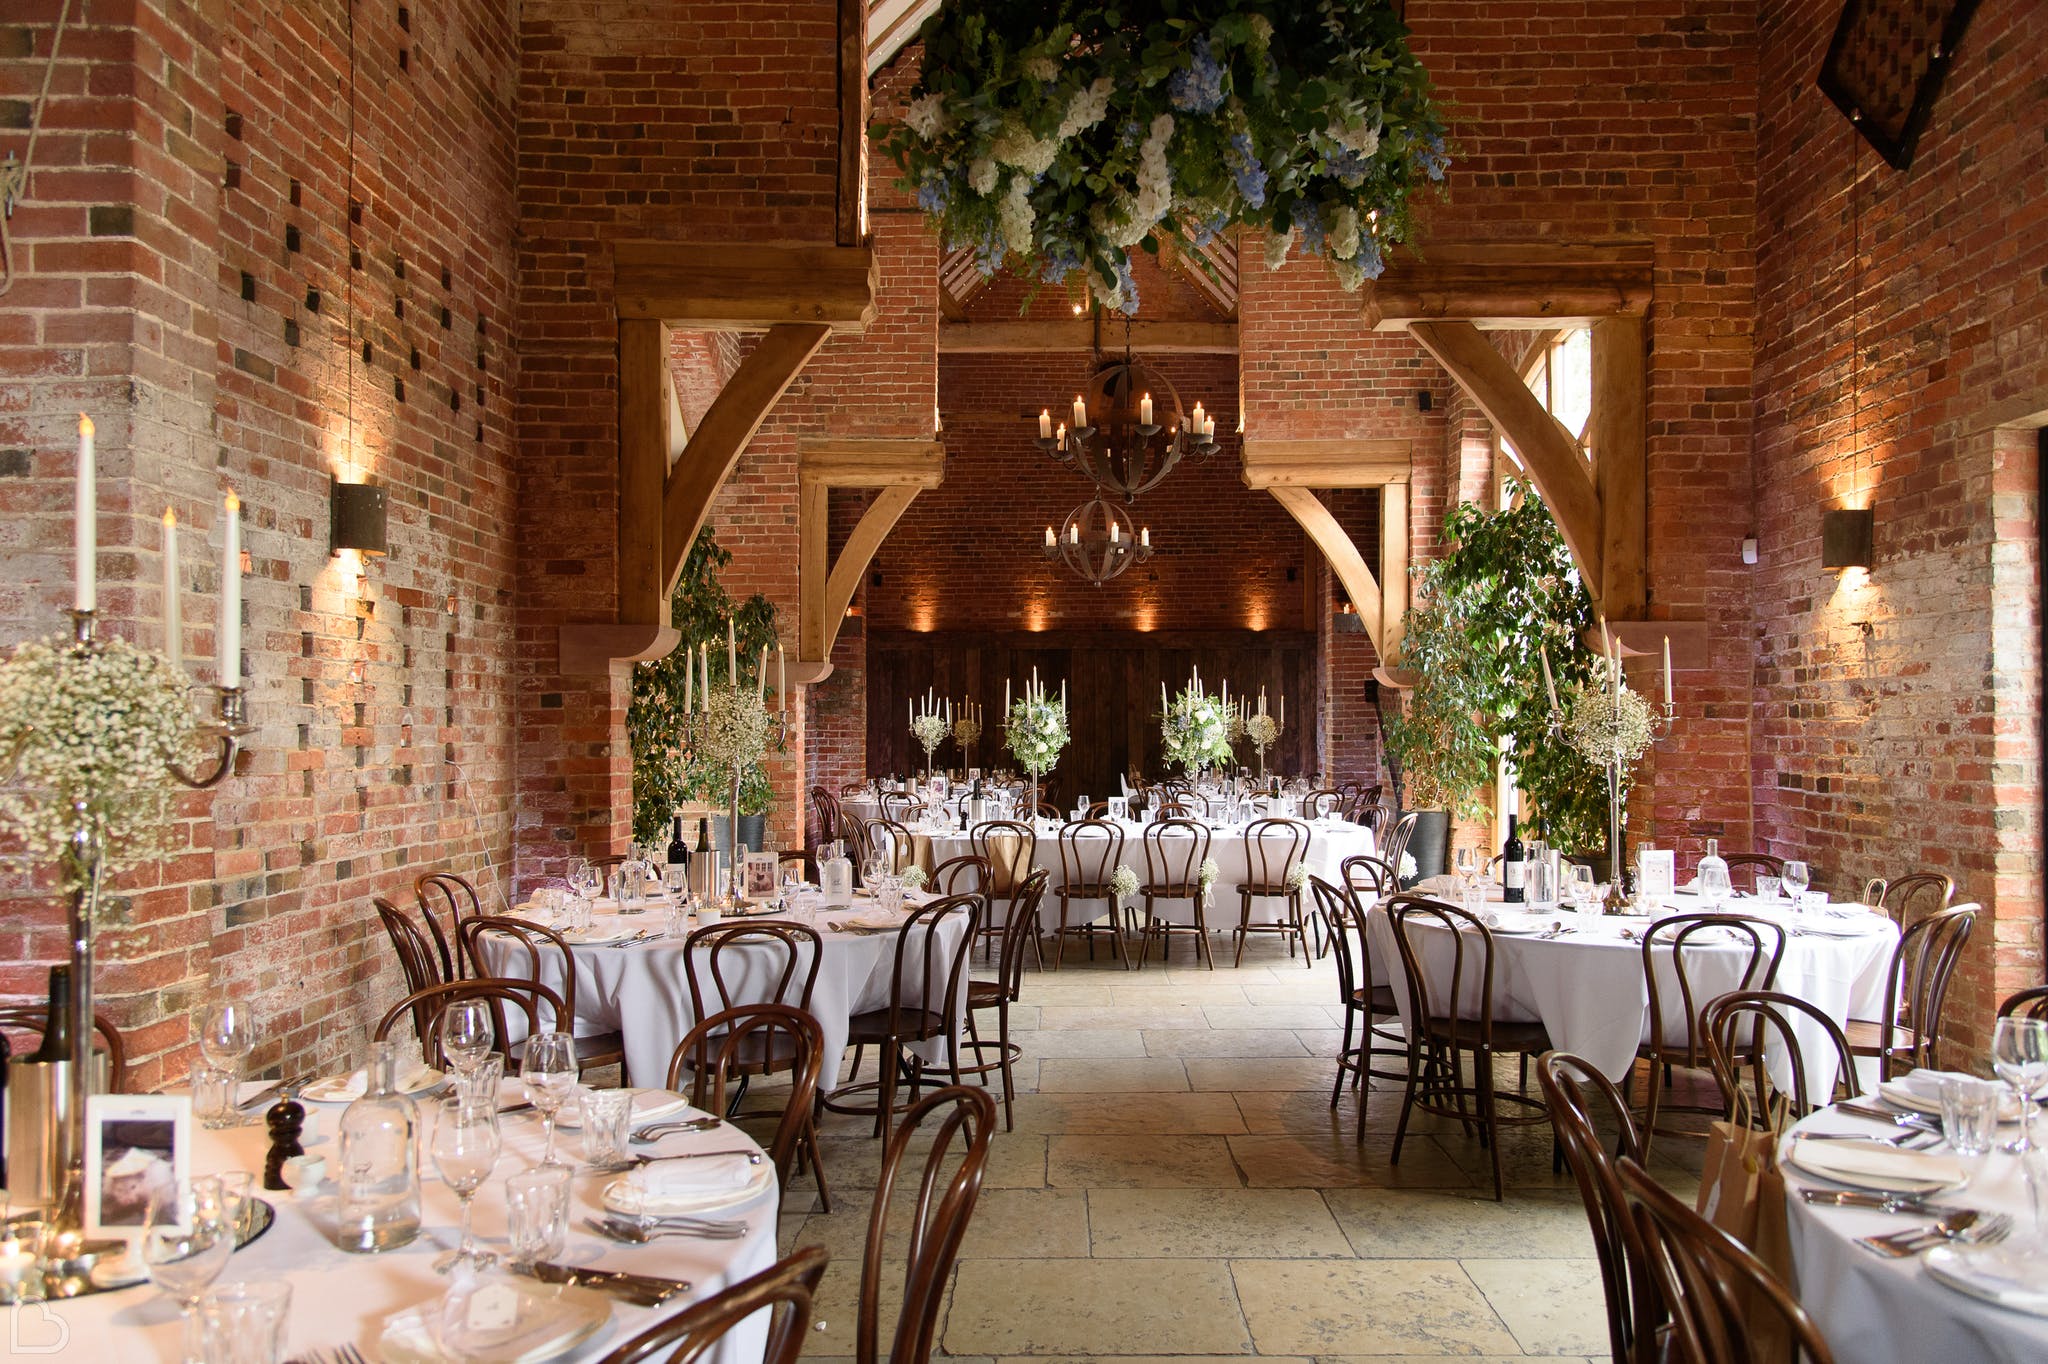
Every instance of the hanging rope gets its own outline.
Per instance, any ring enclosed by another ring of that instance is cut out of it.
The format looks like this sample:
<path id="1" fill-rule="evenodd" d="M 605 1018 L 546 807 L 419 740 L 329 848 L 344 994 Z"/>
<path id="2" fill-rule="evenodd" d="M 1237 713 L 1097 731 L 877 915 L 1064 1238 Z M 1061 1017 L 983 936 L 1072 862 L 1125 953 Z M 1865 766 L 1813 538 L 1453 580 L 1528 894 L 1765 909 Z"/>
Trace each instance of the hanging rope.
<path id="1" fill-rule="evenodd" d="M 7 162 L 0 164 L 0 296 L 10 291 L 15 278 L 9 222 L 16 203 L 24 198 L 42 116 L 59 56 L 62 34 L 68 22 L 70 0 L 62 0 L 53 36 L 52 51 L 46 64 L 39 93 L 29 119 L 28 139 L 21 162 L 15 163 L 10 152 Z"/>

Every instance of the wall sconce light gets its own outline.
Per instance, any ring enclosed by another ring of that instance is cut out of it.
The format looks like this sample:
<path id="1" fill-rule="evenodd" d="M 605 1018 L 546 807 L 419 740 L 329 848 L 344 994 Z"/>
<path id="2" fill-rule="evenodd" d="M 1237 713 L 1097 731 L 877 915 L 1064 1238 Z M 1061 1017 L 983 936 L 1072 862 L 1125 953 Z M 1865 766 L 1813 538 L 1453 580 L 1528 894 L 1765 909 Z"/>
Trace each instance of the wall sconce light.
<path id="1" fill-rule="evenodd" d="M 1874 512 L 1869 509 L 1836 509 L 1824 512 L 1822 524 L 1822 568 L 1829 570 L 1856 568 L 1869 569 L 1873 564 Z"/>
<path id="2" fill-rule="evenodd" d="M 1741 546 L 1741 554 L 1742 562 L 1746 565 L 1756 565 L 1759 560 L 1759 539 L 1755 536 L 1748 536 L 1743 539 Z"/>
<path id="3" fill-rule="evenodd" d="M 354 550 L 362 554 L 382 555 L 387 553 L 387 516 L 385 491 L 381 487 L 360 483 L 342 483 L 338 479 L 331 482 L 330 554 L 338 554 L 345 550 Z"/>

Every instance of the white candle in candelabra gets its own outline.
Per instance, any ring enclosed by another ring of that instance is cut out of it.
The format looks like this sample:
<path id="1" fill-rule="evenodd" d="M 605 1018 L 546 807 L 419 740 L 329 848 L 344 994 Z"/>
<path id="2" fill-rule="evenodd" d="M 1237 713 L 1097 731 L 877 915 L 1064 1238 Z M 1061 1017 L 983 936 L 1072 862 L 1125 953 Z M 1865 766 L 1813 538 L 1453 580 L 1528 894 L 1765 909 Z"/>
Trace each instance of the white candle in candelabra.
<path id="1" fill-rule="evenodd" d="M 1067 425 L 1063 422 L 1058 425 L 1056 436 L 1056 445 L 1059 450 L 1065 451 L 1067 442 Z"/>
<path id="2" fill-rule="evenodd" d="M 1162 681 L 1161 685 L 1162 705 L 1162 712 L 1170 711 L 1170 704 L 1166 684 Z"/>
<path id="3" fill-rule="evenodd" d="M 757 703 L 765 703 L 765 690 L 766 668 L 768 653 L 768 648 L 766 644 L 761 647 L 759 663 L 757 670 Z"/>
<path id="4" fill-rule="evenodd" d="M 224 688 L 238 688 L 241 682 L 240 661 L 241 635 L 241 559 L 238 498 L 231 492 L 225 496 L 222 583 L 222 596 L 218 630 L 218 659 L 219 685 Z"/>
<path id="5" fill-rule="evenodd" d="M 1149 425 L 1153 424 L 1153 408 L 1151 396 L 1148 392 L 1141 396 L 1140 411 L 1140 424 Z"/>
<path id="6" fill-rule="evenodd" d="M 1669 638 L 1667 634 L 1663 639 L 1663 668 L 1664 702 L 1667 709 L 1671 707 L 1673 703 L 1671 671 L 1671 658 Z"/>
<path id="7" fill-rule="evenodd" d="M 167 508 L 164 514 L 163 580 L 165 636 L 165 653 L 173 669 L 182 669 L 182 607 L 179 586 L 180 578 L 176 518 L 174 510 Z"/>
<path id="8" fill-rule="evenodd" d="M 1063 712 L 1067 709 L 1067 684 L 1063 678 L 1061 688 L 1061 708 Z"/>
<path id="9" fill-rule="evenodd" d="M 94 422 L 82 412 L 79 418 L 74 518 L 75 564 L 75 609 L 82 611 L 96 610 L 96 474 Z"/>
<path id="10" fill-rule="evenodd" d="M 1078 544 L 1080 539 L 1080 529 L 1078 523 L 1069 524 L 1069 544 Z"/>
<path id="11" fill-rule="evenodd" d="M 1056 536 L 1053 527 L 1048 524 L 1045 530 L 1045 547 L 1052 548 L 1056 547 Z"/>
<path id="12" fill-rule="evenodd" d="M 685 645 L 684 650 L 685 674 L 685 714 L 692 714 L 695 710 L 695 653 Z"/>
<path id="13" fill-rule="evenodd" d="M 1110 532 L 1109 537 L 1112 544 L 1120 543 L 1120 523 L 1112 519 L 1110 523 Z"/>
<path id="14" fill-rule="evenodd" d="M 728 686 L 737 688 L 737 674 L 736 631 L 735 622 L 728 618 Z"/>
<path id="15" fill-rule="evenodd" d="M 1052 435 L 1052 423 L 1048 409 L 1042 410 L 1039 420 L 1039 435 L 1041 439 L 1049 439 Z"/>
<path id="16" fill-rule="evenodd" d="M 907 713 L 909 725 L 914 729 L 916 720 L 916 712 L 915 703 L 911 701 L 907 701 Z"/>
<path id="17" fill-rule="evenodd" d="M 1221 700 L 1223 707 L 1227 710 L 1229 706 L 1228 682 L 1226 677 L 1222 682 L 1221 689 Z"/>
<path id="18" fill-rule="evenodd" d="M 1073 406 L 1073 426 L 1077 431 L 1087 426 L 1087 420 L 1085 404 L 1081 395 L 1076 396 Z"/>
<path id="19" fill-rule="evenodd" d="M 1205 408 L 1201 402 L 1197 400 L 1192 413 L 1192 428 L 1199 435 L 1205 415 Z"/>
<path id="20" fill-rule="evenodd" d="M 1011 695 L 1011 681 L 1006 677 L 1005 682 L 1005 690 L 1004 713 L 1006 718 L 1010 710 L 1012 704 Z"/>
<path id="21" fill-rule="evenodd" d="M 789 696 L 786 679 L 786 661 L 784 647 L 778 642 L 776 647 L 778 686 L 778 709 L 787 709 Z"/>
<path id="22" fill-rule="evenodd" d="M 1285 725 L 1285 699 L 1284 694 L 1279 699 L 1279 706 L 1277 720 L 1280 727 L 1284 729 Z"/>
<path id="23" fill-rule="evenodd" d="M 1552 672 L 1547 657 L 1547 649 L 1539 645 L 1539 657 L 1551 710 L 1555 715 L 1560 709 L 1558 699 L 1555 691 Z"/>
<path id="24" fill-rule="evenodd" d="M 1149 527 L 1141 528 L 1140 545 L 1146 548 L 1150 548 Z"/>

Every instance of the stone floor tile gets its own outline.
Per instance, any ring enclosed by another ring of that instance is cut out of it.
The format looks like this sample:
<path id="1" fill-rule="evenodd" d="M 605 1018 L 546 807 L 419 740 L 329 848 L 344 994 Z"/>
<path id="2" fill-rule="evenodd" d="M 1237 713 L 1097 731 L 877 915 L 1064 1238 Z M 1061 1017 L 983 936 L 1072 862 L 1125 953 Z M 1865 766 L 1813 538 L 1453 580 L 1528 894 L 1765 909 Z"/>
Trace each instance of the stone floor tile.
<path id="1" fill-rule="evenodd" d="M 1152 1093 L 1129 1095 L 1074 1094 L 1033 1094 L 1019 1097 L 1016 1104 L 1017 1130 L 1042 1133 L 1134 1133 L 1154 1135 L 1243 1133 L 1246 1127 L 1230 1094 L 1212 1093 Z"/>
<path id="2" fill-rule="evenodd" d="M 1527 1354 L 1548 1355 L 1562 1352 L 1588 1354 L 1604 1349 L 1608 1343 L 1605 1313 L 1596 1309 L 1603 1292 L 1596 1262 L 1592 1258 L 1560 1260 L 1467 1258 L 1462 1262 L 1467 1273 Z"/>
<path id="3" fill-rule="evenodd" d="M 1190 1088 L 1187 1068 L 1179 1058 L 1146 1058 L 1135 1059 L 1050 1059 L 1040 1063 L 1038 1090 L 1043 1094 L 1080 1093 L 1111 1095 L 1144 1093 L 1185 1092 Z"/>
<path id="4" fill-rule="evenodd" d="M 1098 1258 L 1260 1258 L 1351 1257 L 1350 1246 L 1317 1191 L 1302 1189 L 1210 1189 L 1142 1188 L 1090 1190 L 1088 1197 L 1091 1253 Z"/>
<path id="5" fill-rule="evenodd" d="M 1432 1191 L 1379 1188 L 1324 1189 L 1324 1199 L 1359 1258 L 1450 1258 L 1496 1255 L 1506 1249 L 1520 1255 L 1561 1259 L 1590 1256 L 1594 1250 L 1581 1201 L 1574 1195 L 1525 1194 L 1517 1190 L 1499 1204 L 1490 1199 L 1490 1190 Z"/>
<path id="6" fill-rule="evenodd" d="M 1358 1144 L 1347 1137 L 1307 1138 L 1281 1133 L 1230 1137 L 1231 1150 L 1250 1187 L 1289 1187 L 1322 1189 L 1367 1186 L 1394 1188 L 1445 1188 L 1469 1190 L 1476 1184 L 1471 1175 L 1427 1139 L 1416 1139 L 1404 1147 L 1400 1164 L 1392 1163 L 1388 1146 L 1374 1141 Z"/>
<path id="7" fill-rule="evenodd" d="M 1453 1355 L 1513 1353 L 1519 1345 L 1456 1260 L 1237 1260 L 1230 1263 L 1244 1315 L 1259 1353 L 1377 1355 L 1397 1353 Z"/>
<path id="8" fill-rule="evenodd" d="M 1205 1057 L 1301 1057 L 1313 1054 L 1303 1047 L 1294 1032 L 1284 1029 L 1151 1030 L 1141 1034 L 1146 1053 L 1155 1056 Z"/>
<path id="9" fill-rule="evenodd" d="M 1025 1058 L 1069 1058 L 1143 1057 L 1149 1054 L 1142 1033 L 1134 1029 L 1085 1029 L 1065 1031 L 1044 1031 L 1035 1029 L 1021 1033 L 1013 1028 L 1013 1040 L 1021 1044 Z"/>
<path id="10" fill-rule="evenodd" d="M 1185 1062 L 1189 1085 L 1196 1090 L 1221 1090 L 1235 1092 L 1282 1091 L 1312 1091 L 1322 1093 L 1327 1104 L 1327 1092 L 1335 1077 L 1335 1062 L 1314 1058 L 1191 1057 Z"/>
<path id="11" fill-rule="evenodd" d="M 1304 1003 L 1274 1005 L 1230 1006 L 1205 1006 L 1202 1010 L 1208 1027 L 1217 1028 L 1267 1029 L 1318 1028 L 1328 1027 L 1333 1021 L 1325 1010 L 1317 1005 Z"/>
<path id="12" fill-rule="evenodd" d="M 1203 1355 L 1251 1353 L 1252 1345 L 1228 1264 L 1219 1260 L 1126 1260 L 1108 1266 L 1078 1259 L 963 1260 L 958 1269 L 944 1326 L 943 1345 L 948 1354 L 1105 1356 L 1146 1354 Z M 1169 1285 L 1172 1292 L 1147 1291 L 1147 1285 Z"/>
<path id="13" fill-rule="evenodd" d="M 1104 1029 L 1198 1029 L 1212 1026 L 1202 1006 L 1188 1005 L 1124 1006 L 1074 1006 L 1047 1004 L 1040 1006 L 1040 1027 L 1046 1030 Z"/>
<path id="14" fill-rule="evenodd" d="M 1244 1184 L 1225 1137 L 1214 1135 L 1160 1136 L 1149 1132 L 1111 1135 L 1057 1135 L 1046 1138 L 1046 1183 L 1055 1188 L 1103 1189 L 1193 1187 L 1237 1189 Z"/>

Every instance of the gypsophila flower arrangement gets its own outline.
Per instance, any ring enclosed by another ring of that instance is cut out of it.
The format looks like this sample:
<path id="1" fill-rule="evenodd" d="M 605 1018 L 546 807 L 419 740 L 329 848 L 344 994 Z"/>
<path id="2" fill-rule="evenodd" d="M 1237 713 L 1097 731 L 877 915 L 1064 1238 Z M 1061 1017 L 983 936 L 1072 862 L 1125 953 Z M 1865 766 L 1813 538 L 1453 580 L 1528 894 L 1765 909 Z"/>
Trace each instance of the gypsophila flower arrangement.
<path id="1" fill-rule="evenodd" d="M 144 864 L 163 852 L 172 823 L 175 789 L 169 766 L 192 761 L 197 725 L 186 693 L 188 680 L 163 657 L 117 638 L 103 637 L 96 652 L 80 653 L 64 640 L 23 643 L 0 668 L 0 741 L 9 744 L 26 730 L 34 730 L 21 749 L 17 781 L 0 790 L 0 830 L 21 839 L 20 860 L 57 862 L 67 890 L 83 889 L 88 870 L 76 862 L 71 841 L 79 802 L 100 843 L 102 870 L 111 875 Z"/>
<path id="2" fill-rule="evenodd" d="M 911 732 L 924 749 L 928 766 L 935 751 L 944 742 L 951 732 L 951 727 L 942 714 L 928 713 L 916 716 L 911 725 Z"/>
<path id="3" fill-rule="evenodd" d="M 981 726 L 979 721 L 971 717 L 963 716 L 954 723 L 952 734 L 963 749 L 971 749 L 978 741 L 981 735 Z"/>
<path id="4" fill-rule="evenodd" d="M 1070 738 L 1065 704 L 1042 695 L 1022 697 L 1013 702 L 1005 718 L 1005 745 L 1018 761 L 1020 767 L 1035 780 L 1053 767 Z"/>
<path id="5" fill-rule="evenodd" d="M 1110 887 L 1113 896 L 1119 903 L 1137 893 L 1140 885 L 1139 879 L 1134 870 L 1127 866 L 1119 865 L 1111 878 Z"/>
<path id="6" fill-rule="evenodd" d="M 1205 905 L 1210 903 L 1211 892 L 1220 872 L 1217 862 L 1212 858 L 1204 858 L 1198 873 L 1199 888 Z"/>
<path id="7" fill-rule="evenodd" d="M 1012 261 L 1037 278 L 1085 290 L 1107 309 L 1138 310 L 1129 252 L 1173 243 L 1192 254 L 1235 225 L 1266 229 L 1269 267 L 1295 252 L 1326 256 L 1346 290 L 1382 273 L 1384 249 L 1410 232 L 1410 194 L 1445 175 L 1445 128 L 1423 69 L 1390 0 L 1189 0 L 1171 7 L 1100 4 L 1033 6 L 954 0 L 924 23 L 921 73 L 901 123 L 878 125 L 872 133 L 950 249 L 972 249 L 985 275 Z"/>
<path id="8" fill-rule="evenodd" d="M 1161 716 L 1163 755 L 1167 764 L 1183 766 L 1190 775 L 1211 763 L 1229 763 L 1231 759 L 1226 712 L 1219 699 L 1206 693 L 1199 685 L 1192 683 L 1172 699 Z"/>
<path id="9" fill-rule="evenodd" d="M 1566 700 L 1565 738 L 1571 747 L 1589 762 L 1601 766 L 1617 761 L 1624 771 L 1654 742 L 1650 705 L 1616 675 L 1617 667 L 1611 659 L 1595 655 L 1592 680 L 1583 684 L 1568 684 L 1564 689 Z"/>
<path id="10" fill-rule="evenodd" d="M 1307 866 L 1302 863 L 1296 863 L 1287 871 L 1285 883 L 1289 890 L 1298 893 L 1306 887 L 1309 880 L 1309 872 Z"/>
<path id="11" fill-rule="evenodd" d="M 898 879 L 905 890 L 922 890 L 928 882 L 927 874 L 920 866 L 912 865 L 904 869 Z"/>
<path id="12" fill-rule="evenodd" d="M 750 688 L 713 686 L 707 697 L 701 735 L 694 756 L 729 772 L 734 769 L 743 769 L 759 760 L 769 748 L 772 721 L 768 713 Z"/>

